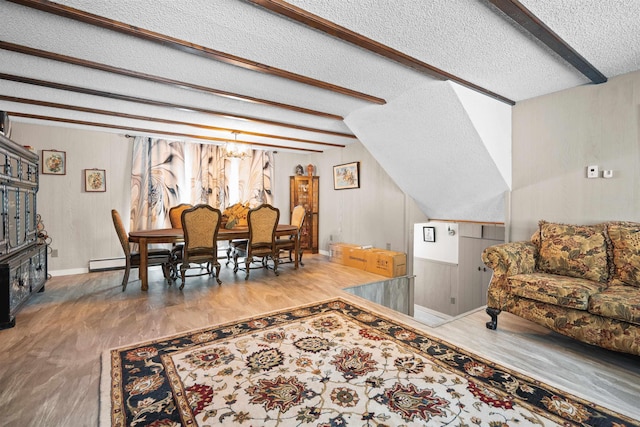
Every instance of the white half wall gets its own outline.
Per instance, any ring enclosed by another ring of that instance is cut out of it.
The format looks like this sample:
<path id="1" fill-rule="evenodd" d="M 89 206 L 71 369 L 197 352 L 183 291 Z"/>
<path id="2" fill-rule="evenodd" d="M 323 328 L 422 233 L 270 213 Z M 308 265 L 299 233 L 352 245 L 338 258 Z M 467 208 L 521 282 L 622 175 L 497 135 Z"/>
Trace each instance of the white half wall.
<path id="1" fill-rule="evenodd" d="M 417 258 L 454 264 L 458 264 L 459 246 L 459 232 L 457 223 L 432 221 L 424 223 L 418 223 L 414 224 L 414 258 Z M 435 231 L 435 242 L 424 241 L 424 227 L 434 227 Z"/>

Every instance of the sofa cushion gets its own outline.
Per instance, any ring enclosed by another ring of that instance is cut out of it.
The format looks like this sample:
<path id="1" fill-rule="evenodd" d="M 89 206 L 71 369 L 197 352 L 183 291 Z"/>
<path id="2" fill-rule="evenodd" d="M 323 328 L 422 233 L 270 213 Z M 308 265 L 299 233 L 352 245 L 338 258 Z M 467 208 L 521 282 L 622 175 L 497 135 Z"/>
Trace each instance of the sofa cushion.
<path id="1" fill-rule="evenodd" d="M 540 221 L 540 247 L 538 263 L 538 268 L 542 272 L 591 280 L 606 283 L 609 278 L 609 271 L 607 261 L 607 249 L 604 224 L 588 226 L 559 224 Z"/>
<path id="2" fill-rule="evenodd" d="M 592 295 L 596 294 L 606 287 L 606 284 L 585 279 L 542 273 L 533 273 L 531 274 L 520 274 L 509 277 L 508 281 L 511 286 L 511 292 L 516 295 L 522 297 L 559 306 L 582 310 L 587 310 L 589 305 L 589 300 Z"/>
<path id="3" fill-rule="evenodd" d="M 636 223 L 621 223 L 610 223 L 607 227 L 607 232 L 612 248 L 613 268 L 611 280 L 611 284 L 625 284 L 640 287 L 640 224 Z"/>
<path id="4" fill-rule="evenodd" d="M 640 325 L 640 288 L 623 285 L 611 285 L 605 290 L 592 296 L 590 301 L 588 310 L 590 313 L 602 316 Z"/>

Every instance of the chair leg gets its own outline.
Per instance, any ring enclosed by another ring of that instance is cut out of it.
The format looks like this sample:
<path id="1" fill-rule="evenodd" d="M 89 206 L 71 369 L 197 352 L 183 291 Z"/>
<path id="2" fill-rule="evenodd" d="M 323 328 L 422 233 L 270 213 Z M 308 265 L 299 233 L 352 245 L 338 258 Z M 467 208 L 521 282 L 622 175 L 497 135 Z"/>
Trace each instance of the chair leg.
<path id="1" fill-rule="evenodd" d="M 170 284 L 171 284 L 171 278 L 170 265 L 166 263 L 163 263 L 162 266 L 163 274 L 165 279 L 168 279 Z"/>
<path id="2" fill-rule="evenodd" d="M 229 245 L 226 251 L 227 259 L 225 266 L 228 266 L 231 260 L 231 257 L 232 247 L 230 246 Z M 229 244 L 231 243 L 230 241 Z"/>
<path id="3" fill-rule="evenodd" d="M 128 282 L 130 271 L 130 265 L 127 263 L 125 267 L 124 278 L 123 276 L 122 287 L 122 288 L 123 293 L 126 289 Z"/>
<path id="4" fill-rule="evenodd" d="M 274 273 L 277 277 L 279 274 L 278 270 L 277 272 L 278 266 L 278 256 L 272 256 L 272 258 L 274 265 Z"/>
<path id="5" fill-rule="evenodd" d="M 222 283 L 219 277 L 221 269 L 221 265 L 218 263 L 216 263 L 215 268 L 215 277 L 218 284 L 219 285 L 223 284 Z"/>
<path id="6" fill-rule="evenodd" d="M 252 257 L 245 256 L 245 263 L 246 273 L 245 280 L 248 280 L 250 272 L 250 265 L 252 261 Z"/>
<path id="7" fill-rule="evenodd" d="M 186 272 L 187 268 L 182 265 L 181 265 L 180 271 L 181 269 L 181 286 L 178 288 L 181 290 L 183 289 L 185 284 L 185 280 Z"/>
<path id="8" fill-rule="evenodd" d="M 233 270 L 234 274 L 237 273 L 238 269 L 238 255 L 237 251 L 234 251 L 233 259 L 234 261 L 234 266 Z"/>

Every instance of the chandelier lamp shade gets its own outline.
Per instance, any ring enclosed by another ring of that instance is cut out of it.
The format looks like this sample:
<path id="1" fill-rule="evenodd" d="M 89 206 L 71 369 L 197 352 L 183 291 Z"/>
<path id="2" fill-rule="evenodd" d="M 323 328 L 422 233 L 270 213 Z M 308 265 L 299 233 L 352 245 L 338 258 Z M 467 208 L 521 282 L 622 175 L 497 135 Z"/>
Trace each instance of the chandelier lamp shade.
<path id="1" fill-rule="evenodd" d="M 227 141 L 224 145 L 224 156 L 228 158 L 238 158 L 243 159 L 250 155 L 250 146 L 246 144 L 237 142 L 238 131 L 234 131 L 234 141 Z"/>

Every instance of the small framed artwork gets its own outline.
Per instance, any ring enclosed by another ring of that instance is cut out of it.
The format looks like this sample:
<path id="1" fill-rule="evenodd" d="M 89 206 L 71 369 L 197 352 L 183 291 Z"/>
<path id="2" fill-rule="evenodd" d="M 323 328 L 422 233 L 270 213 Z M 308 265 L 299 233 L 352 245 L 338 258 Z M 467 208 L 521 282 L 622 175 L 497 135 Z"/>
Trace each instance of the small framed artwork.
<path id="1" fill-rule="evenodd" d="M 52 150 L 42 150 L 42 174 L 61 175 L 66 175 L 66 152 L 62 151 Z"/>
<path id="2" fill-rule="evenodd" d="M 359 174 L 359 166 L 360 162 L 353 162 L 345 164 L 333 166 L 334 188 L 336 190 L 358 188 L 360 187 Z"/>
<path id="3" fill-rule="evenodd" d="M 106 192 L 106 171 L 101 169 L 84 169 L 85 192 Z"/>
<path id="4" fill-rule="evenodd" d="M 435 236 L 435 227 L 423 227 L 423 240 L 426 242 L 434 242 L 436 241 Z"/>

